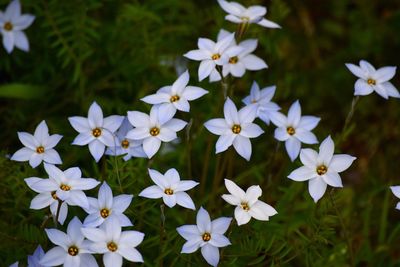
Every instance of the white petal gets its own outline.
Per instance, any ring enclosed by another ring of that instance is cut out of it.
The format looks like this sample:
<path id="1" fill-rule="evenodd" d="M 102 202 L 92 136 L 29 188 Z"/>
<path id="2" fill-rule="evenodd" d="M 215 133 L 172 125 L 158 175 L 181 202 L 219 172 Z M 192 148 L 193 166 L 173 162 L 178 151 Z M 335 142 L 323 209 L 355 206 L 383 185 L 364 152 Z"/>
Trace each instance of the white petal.
<path id="1" fill-rule="evenodd" d="M 392 192 L 396 197 L 400 198 L 400 186 L 391 186 L 390 188 Z"/>
<path id="2" fill-rule="evenodd" d="M 118 253 L 120 254 L 126 259 L 132 262 L 142 262 L 144 261 L 142 256 L 137 249 L 130 247 L 125 246 L 122 246 L 118 247 Z"/>
<path id="3" fill-rule="evenodd" d="M 335 171 L 336 172 L 342 172 L 350 167 L 350 166 L 356 158 L 346 154 L 335 154 L 337 155 L 333 155 L 332 159 L 329 165 L 329 169 L 331 169 Z"/>
<path id="4" fill-rule="evenodd" d="M 397 98 L 400 98 L 400 94 L 398 90 L 395 88 L 393 84 L 389 82 L 385 82 L 385 83 L 379 85 L 383 87 L 384 87 L 384 88 L 389 96 Z"/>
<path id="5" fill-rule="evenodd" d="M 315 178 L 310 180 L 308 190 L 309 188 L 309 192 L 315 203 L 316 202 L 324 195 L 327 185 L 323 179 L 319 177 L 317 177 Z"/>
<path id="6" fill-rule="evenodd" d="M 144 189 L 144 190 L 139 193 L 139 196 L 147 198 L 155 199 L 160 198 L 164 195 L 164 192 L 158 186 L 154 185 L 149 187 L 148 187 Z"/>
<path id="7" fill-rule="evenodd" d="M 11 158 L 11 160 L 22 162 L 23 161 L 28 161 L 35 152 L 29 148 L 24 147 L 15 152 Z"/>
<path id="8" fill-rule="evenodd" d="M 307 148 L 306 149 L 302 149 L 300 153 L 300 159 L 303 164 L 311 169 L 316 168 L 317 168 L 318 164 L 318 154 L 315 150 Z"/>
<path id="9" fill-rule="evenodd" d="M 198 238 L 194 239 L 190 239 L 189 241 L 185 242 L 181 250 L 181 253 L 192 253 L 198 250 L 202 241 L 200 237 L 200 235 Z"/>
<path id="10" fill-rule="evenodd" d="M 257 23 L 257 24 L 267 28 L 281 28 L 281 26 L 276 23 L 271 21 L 264 18 L 262 20 Z"/>
<path id="11" fill-rule="evenodd" d="M 245 224 L 246 224 L 250 221 L 251 217 L 249 213 L 246 211 L 245 211 L 240 207 L 236 207 L 234 213 L 235 218 L 239 226 Z"/>
<path id="12" fill-rule="evenodd" d="M 65 249 L 67 249 L 69 244 L 69 237 L 63 232 L 59 230 L 55 229 L 45 229 L 45 231 L 48 237 L 53 244 L 60 246 Z"/>
<path id="13" fill-rule="evenodd" d="M 206 232 L 210 233 L 211 231 L 211 220 L 208 212 L 202 207 L 200 207 L 196 217 L 196 223 L 200 233 L 204 233 Z"/>
<path id="14" fill-rule="evenodd" d="M 113 198 L 113 208 L 114 210 L 122 213 L 128 208 L 132 201 L 133 195 L 122 194 Z"/>
<path id="15" fill-rule="evenodd" d="M 161 93 L 157 92 L 156 94 L 149 95 L 145 97 L 141 98 L 142 101 L 149 104 L 153 104 L 169 103 L 170 101 L 170 95 L 166 93 Z"/>
<path id="16" fill-rule="evenodd" d="M 188 123 L 184 121 L 179 119 L 171 118 L 173 119 L 171 119 L 162 126 L 169 129 L 170 129 L 176 132 L 181 131 L 187 124 Z"/>
<path id="17" fill-rule="evenodd" d="M 286 129 L 287 124 L 287 120 L 286 116 L 279 112 L 271 112 L 270 115 L 270 119 L 275 126 L 280 127 L 285 127 Z"/>
<path id="18" fill-rule="evenodd" d="M 376 71 L 374 67 L 368 62 L 364 60 L 360 60 L 359 64 L 360 66 L 365 72 L 370 73 L 374 73 Z"/>
<path id="19" fill-rule="evenodd" d="M 105 118 L 104 117 L 103 127 L 112 133 L 113 133 L 118 130 L 118 129 L 121 125 L 124 119 L 124 116 L 114 115 L 113 115 Z"/>
<path id="20" fill-rule="evenodd" d="M 149 122 L 150 120 L 149 115 L 146 114 L 142 112 L 134 111 L 128 111 L 128 119 L 131 124 L 135 127 L 144 128 L 149 128 Z"/>
<path id="21" fill-rule="evenodd" d="M 226 122 L 226 120 L 225 119 L 221 119 L 217 118 L 219 119 L 211 119 L 204 123 L 204 126 L 212 133 L 218 135 L 222 135 L 230 133 L 230 128 Z"/>
<path id="22" fill-rule="evenodd" d="M 127 133 L 126 138 L 134 140 L 141 140 L 150 137 L 150 133 L 149 128 L 145 128 L 143 127 L 141 128 L 135 128 L 131 130 Z"/>
<path id="23" fill-rule="evenodd" d="M 3 45 L 6 50 L 9 54 L 12 52 L 14 47 L 15 41 L 14 33 L 12 32 L 3 32 Z"/>
<path id="24" fill-rule="evenodd" d="M 183 192 L 178 192 L 174 195 L 176 195 L 176 203 L 181 206 L 190 209 L 195 210 L 195 205 L 193 201 L 187 193 Z"/>
<path id="25" fill-rule="evenodd" d="M 253 122 L 257 115 L 257 107 L 254 105 L 249 105 L 240 109 L 238 113 L 239 118 L 239 122 L 242 124 L 247 124 Z"/>
<path id="26" fill-rule="evenodd" d="M 66 251 L 63 248 L 59 247 L 55 247 L 51 249 L 41 258 L 39 263 L 44 266 L 57 266 L 63 264 L 65 259 L 67 255 Z"/>
<path id="27" fill-rule="evenodd" d="M 249 54 L 241 59 L 241 63 L 242 61 L 246 68 L 247 69 L 253 71 L 255 71 L 267 68 L 268 67 L 264 60 L 252 54 Z"/>
<path id="28" fill-rule="evenodd" d="M 256 185 L 252 185 L 254 186 L 250 186 L 246 191 L 246 199 L 248 202 L 248 203 L 250 206 L 254 204 L 262 194 L 262 190 L 261 190 L 260 186 Z"/>
<path id="29" fill-rule="evenodd" d="M 337 172 L 332 171 L 328 171 L 326 174 L 321 176 L 322 179 L 329 185 L 333 187 L 343 187 L 341 178 Z"/>
<path id="30" fill-rule="evenodd" d="M 32 149 L 32 150 L 36 151 L 37 146 L 39 146 L 40 145 L 36 139 L 31 134 L 24 132 L 18 132 L 18 137 L 22 144 L 28 148 Z"/>
<path id="31" fill-rule="evenodd" d="M 55 147 L 59 142 L 62 138 L 63 136 L 56 134 L 49 136 L 45 141 L 44 139 L 43 145 L 46 149 L 50 149 Z"/>
<path id="32" fill-rule="evenodd" d="M 358 79 L 355 84 L 355 91 L 354 95 L 368 95 L 372 93 L 373 91 L 373 87 L 368 84 L 365 80 L 359 79 Z"/>
<path id="33" fill-rule="evenodd" d="M 231 223 L 232 219 L 233 218 L 227 217 L 221 217 L 216 219 L 211 222 L 212 226 L 212 233 L 223 234 L 227 231 Z"/>
<path id="34" fill-rule="evenodd" d="M 31 159 L 30 157 L 29 163 L 32 168 L 36 168 L 43 160 L 43 156 L 45 155 L 41 154 L 34 153 L 33 155 L 32 153 Z"/>
<path id="35" fill-rule="evenodd" d="M 227 202 L 232 205 L 236 206 L 241 204 L 241 199 L 233 195 L 229 194 L 223 194 L 221 197 Z"/>
<path id="36" fill-rule="evenodd" d="M 293 161 L 297 158 L 297 157 L 299 154 L 301 146 L 301 142 L 296 138 L 294 137 L 292 137 L 285 141 L 285 146 L 288 154 L 292 162 Z"/>
<path id="37" fill-rule="evenodd" d="M 287 123 L 291 126 L 295 128 L 297 128 L 301 118 L 301 108 L 298 100 L 291 105 L 291 106 L 288 112 L 287 121 Z"/>
<path id="38" fill-rule="evenodd" d="M 299 123 L 298 128 L 303 128 L 303 129 L 311 131 L 312 130 L 317 126 L 320 120 L 320 118 L 313 116 L 302 116 Z"/>
<path id="39" fill-rule="evenodd" d="M 376 93 L 383 97 L 383 98 L 388 99 L 389 97 L 388 92 L 387 92 L 385 87 L 383 87 L 379 84 L 378 84 L 374 86 L 372 86 Z"/>
<path id="40" fill-rule="evenodd" d="M 232 181 L 228 179 L 225 179 L 225 185 L 230 194 L 231 194 L 236 197 L 240 199 L 245 199 L 246 195 L 245 191 L 238 186 L 237 184 Z"/>
<path id="41" fill-rule="evenodd" d="M 297 128 L 294 136 L 299 139 L 302 143 L 309 144 L 317 144 L 318 142 L 317 138 L 316 137 L 311 131 L 299 128 Z"/>
<path id="42" fill-rule="evenodd" d="M 103 260 L 105 267 L 122 267 L 123 260 L 122 256 L 117 253 L 113 252 L 108 252 L 103 255 Z"/>
<path id="43" fill-rule="evenodd" d="M 148 169 L 149 174 L 153 182 L 162 189 L 164 189 L 170 186 L 168 183 L 168 180 L 159 172 L 153 169 Z"/>
<path id="44" fill-rule="evenodd" d="M 93 102 L 90 107 L 88 113 L 88 120 L 89 126 L 93 129 L 97 127 L 102 127 L 103 125 L 103 113 L 101 107 L 95 102 Z"/>
<path id="45" fill-rule="evenodd" d="M 248 161 L 249 161 L 252 153 L 252 147 L 249 138 L 243 136 L 237 135 L 233 142 L 233 145 L 238 154 Z"/>
<path id="46" fill-rule="evenodd" d="M 356 76 L 365 80 L 367 79 L 367 73 L 362 69 L 358 66 L 350 63 L 347 63 L 345 64 L 348 69 Z"/>
<path id="47" fill-rule="evenodd" d="M 205 244 L 201 249 L 201 252 L 204 258 L 207 262 L 209 264 L 213 266 L 217 266 L 219 261 L 219 249 L 209 244 Z"/>
<path id="48" fill-rule="evenodd" d="M 147 138 L 146 138 L 143 143 L 143 148 L 146 154 L 149 158 L 151 158 L 156 154 L 159 149 L 161 145 L 161 141 L 157 138 L 151 137 Z"/>
<path id="49" fill-rule="evenodd" d="M 221 234 L 216 233 L 212 233 L 211 240 L 210 238 L 209 244 L 216 247 L 225 247 L 229 245 L 231 245 L 231 243 L 228 238 Z"/>
<path id="50" fill-rule="evenodd" d="M 77 131 L 81 133 L 82 132 L 86 132 L 91 131 L 91 129 L 88 122 L 88 119 L 83 117 L 75 116 L 73 117 L 69 117 L 68 119 L 72 127 Z"/>
<path id="51" fill-rule="evenodd" d="M 374 77 L 378 83 L 381 83 L 386 82 L 393 78 L 395 75 L 396 71 L 396 67 L 388 66 L 389 67 L 384 67 L 380 68 L 375 72 Z"/>
<path id="52" fill-rule="evenodd" d="M 245 8 L 241 5 L 238 3 L 234 2 L 230 2 L 223 0 L 218 0 L 218 2 L 222 9 L 228 13 L 238 16 L 240 16 L 245 10 Z"/>
<path id="53" fill-rule="evenodd" d="M 261 220 L 266 221 L 270 219 L 268 218 L 274 215 L 277 214 L 277 211 L 271 206 L 261 201 L 258 201 L 252 205 L 249 211 L 249 214 L 254 218 L 258 220 Z"/>
<path id="54" fill-rule="evenodd" d="M 98 193 L 98 200 L 99 208 L 104 208 L 111 209 L 113 206 L 113 194 L 111 189 L 107 182 L 103 182 L 103 183 L 100 187 Z"/>
<path id="55" fill-rule="evenodd" d="M 189 59 L 197 61 L 208 60 L 210 59 L 210 53 L 204 50 L 192 50 L 183 55 L 185 56 L 183 57 L 189 58 Z"/>
<path id="56" fill-rule="evenodd" d="M 313 178 L 317 176 L 316 169 L 310 169 L 309 167 L 303 166 L 291 172 L 288 176 L 288 178 L 293 180 L 296 181 L 305 181 Z"/>
<path id="57" fill-rule="evenodd" d="M 72 144 L 75 145 L 83 146 L 88 144 L 94 140 L 95 140 L 95 138 L 92 134 L 91 132 L 83 132 L 79 134 L 78 135 L 73 141 Z"/>
<path id="58" fill-rule="evenodd" d="M 203 89 L 203 88 L 192 86 L 187 86 L 181 95 L 185 98 L 190 101 L 193 100 L 197 99 L 208 93 L 208 91 Z"/>
<path id="59" fill-rule="evenodd" d="M 82 228 L 81 230 L 83 235 L 89 240 L 94 242 L 97 243 L 104 242 L 106 241 L 106 237 L 103 230 L 102 230 L 98 228 Z"/>
<path id="60" fill-rule="evenodd" d="M 27 37 L 24 32 L 20 31 L 14 31 L 14 36 L 15 46 L 23 51 L 28 52 L 29 50 L 29 43 Z"/>
<path id="61" fill-rule="evenodd" d="M 187 240 L 196 239 L 196 237 L 199 237 L 200 239 L 201 234 L 199 231 L 198 227 L 195 225 L 185 225 L 181 226 L 176 229 L 179 234 L 185 239 Z"/>
<path id="62" fill-rule="evenodd" d="M 228 125 L 239 124 L 240 124 L 240 122 L 238 112 L 236 107 L 232 100 L 228 97 L 225 102 L 224 105 L 224 116 L 226 121 Z"/>
<path id="63" fill-rule="evenodd" d="M 33 209 L 41 209 L 50 206 L 50 205 L 54 200 L 49 193 L 42 193 L 40 194 L 39 194 L 33 198 L 30 204 L 30 208 Z"/>
<path id="64" fill-rule="evenodd" d="M 318 162 L 325 165 L 329 166 L 329 164 L 333 156 L 334 150 L 334 145 L 333 141 L 329 135 L 321 144 L 319 149 L 319 153 Z"/>
<path id="65" fill-rule="evenodd" d="M 228 72 L 232 74 L 232 76 L 237 77 L 243 77 L 243 76 L 245 73 L 246 69 L 245 65 L 241 62 L 240 61 L 234 64 L 229 64 L 229 69 L 227 65 L 224 65 L 224 71 L 223 75 L 225 76 L 229 73 Z"/>
<path id="66" fill-rule="evenodd" d="M 213 60 L 203 60 L 205 61 L 201 61 L 198 71 L 199 81 L 201 81 L 208 77 L 215 68 L 215 64 Z"/>
<path id="67" fill-rule="evenodd" d="M 62 161 L 57 151 L 53 149 L 47 149 L 43 155 L 43 160 L 48 163 L 55 164 L 61 164 L 62 162 Z"/>
<path id="68" fill-rule="evenodd" d="M 90 143 L 89 144 L 89 150 L 91 154 L 95 160 L 97 163 L 103 155 L 105 151 L 105 145 L 101 142 L 99 140 L 95 140 Z"/>
<path id="69" fill-rule="evenodd" d="M 292 137 L 288 134 L 288 133 L 286 128 L 284 127 L 278 127 L 280 128 L 276 128 L 274 132 L 274 138 L 278 140 L 279 141 L 285 141 L 289 139 L 290 138 Z"/>
<path id="70" fill-rule="evenodd" d="M 143 240 L 145 235 L 143 233 L 136 231 L 124 231 L 121 233 L 120 242 L 120 243 L 128 246 L 135 247 L 139 245 Z"/>
<path id="71" fill-rule="evenodd" d="M 224 151 L 230 147 L 237 136 L 236 136 L 233 134 L 227 134 L 225 135 L 221 135 L 217 141 L 216 146 L 216 154 L 217 154 Z"/>
<path id="72" fill-rule="evenodd" d="M 198 185 L 199 183 L 194 181 L 188 180 L 184 180 L 180 181 L 174 190 L 178 192 L 190 190 L 191 189 Z"/>
<path id="73" fill-rule="evenodd" d="M 163 194 L 163 201 L 167 206 L 171 208 L 175 206 L 177 202 L 176 196 L 175 194 L 171 195 L 169 195 Z"/>

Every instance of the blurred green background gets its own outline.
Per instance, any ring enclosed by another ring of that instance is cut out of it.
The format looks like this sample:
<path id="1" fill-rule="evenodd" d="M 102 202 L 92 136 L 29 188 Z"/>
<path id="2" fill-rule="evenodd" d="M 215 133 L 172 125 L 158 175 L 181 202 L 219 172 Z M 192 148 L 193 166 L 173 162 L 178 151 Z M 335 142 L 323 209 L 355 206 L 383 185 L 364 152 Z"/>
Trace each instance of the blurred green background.
<path id="1" fill-rule="evenodd" d="M 197 74 L 198 62 L 187 62 L 181 55 L 197 47 L 197 37 L 215 39 L 220 27 L 234 32 L 237 26 L 224 20 L 225 13 L 214 0 L 158 0 L 134 1 L 112 0 L 23 0 L 21 13 L 33 13 L 37 19 L 26 31 L 31 47 L 29 54 L 16 50 L 10 55 L 0 48 L 0 112 L 1 116 L 0 199 L 0 266 L 7 266 L 15 261 L 26 262 L 26 255 L 32 254 L 39 242 L 47 251 L 52 246 L 44 234 L 43 227 L 54 227 L 51 223 L 42 226 L 47 210 L 29 210 L 29 202 L 35 194 L 25 184 L 23 179 L 31 176 L 46 177 L 42 167 L 32 170 L 27 163 L 12 162 L 6 158 L 22 146 L 17 137 L 16 131 L 32 132 L 42 119 L 47 121 L 50 131 L 65 136 L 56 148 L 63 160 L 62 170 L 73 165 L 81 167 L 85 176 L 107 181 L 117 194 L 121 193 L 117 182 L 117 168 L 121 176 L 123 192 L 136 195 L 126 214 L 135 221 L 133 229 L 146 233 L 145 241 L 138 248 L 145 258 L 145 266 L 205 266 L 199 252 L 185 256 L 179 253 L 184 241 L 174 229 L 183 224 L 194 224 L 196 212 L 177 207 L 165 210 L 165 232 L 161 226 L 159 200 L 149 200 L 136 197 L 143 188 L 152 183 L 146 172 L 149 166 L 163 172 L 172 167 L 177 168 L 182 178 L 199 180 L 202 184 L 190 192 L 197 207 L 204 206 L 214 218 L 221 216 L 233 216 L 233 209 L 219 197 L 226 192 L 222 178 L 231 178 L 243 187 L 259 183 L 263 189 L 262 200 L 274 206 L 279 213 L 268 222 L 253 221 L 242 227 L 233 226 L 228 232 L 232 245 L 222 249 L 220 266 L 400 266 L 400 211 L 395 210 L 396 200 L 388 186 L 400 184 L 400 99 L 385 100 L 376 94 L 362 97 L 357 105 L 354 116 L 336 151 L 350 154 L 358 158 L 350 169 L 342 174 L 344 189 L 328 190 L 323 198 L 315 205 L 308 193 L 306 183 L 296 183 L 285 177 L 301 163 L 291 163 L 282 145 L 278 146 L 273 137 L 274 128 L 257 121 L 265 130 L 265 134 L 253 141 L 253 154 L 250 162 L 243 161 L 232 149 L 220 155 L 214 155 L 215 138 L 201 125 L 208 119 L 222 116 L 222 96 L 220 83 L 198 82 Z M 344 63 L 366 59 L 377 67 L 400 64 L 400 0 L 337 0 L 273 1 L 250 0 L 240 2 L 245 5 L 261 4 L 268 8 L 267 18 L 280 24 L 282 29 L 274 30 L 252 25 L 244 38 L 258 38 L 259 44 L 255 54 L 263 58 L 270 67 L 266 70 L 248 73 L 241 79 L 231 79 L 236 105 L 248 93 L 253 79 L 262 87 L 277 84 L 275 99 L 285 113 L 293 101 L 300 99 L 303 114 L 320 116 L 322 120 L 315 131 L 320 141 L 330 134 L 336 142 L 339 137 L 353 97 L 355 77 L 346 69 Z M 76 135 L 66 117 L 77 115 L 85 116 L 90 105 L 95 99 L 102 107 L 105 115 L 124 114 L 129 110 L 148 111 L 150 107 L 138 99 L 176 81 L 177 72 L 189 68 L 192 84 L 209 90 L 209 94 L 191 104 L 191 113 L 177 116 L 192 123 L 191 129 L 180 133 L 182 143 L 166 147 L 151 160 L 137 159 L 125 162 L 120 158 L 104 158 L 96 165 L 87 148 L 69 145 Z M 79 208 L 71 207 L 69 217 L 76 213 L 82 221 L 85 215 Z M 393 79 L 394 86 L 400 87 L 400 74 Z M 0 8 L 4 9 L 9 1 L 0 1 Z M 127 267 L 139 265 L 125 262 Z M 98 196 L 94 189 L 89 195 Z"/>

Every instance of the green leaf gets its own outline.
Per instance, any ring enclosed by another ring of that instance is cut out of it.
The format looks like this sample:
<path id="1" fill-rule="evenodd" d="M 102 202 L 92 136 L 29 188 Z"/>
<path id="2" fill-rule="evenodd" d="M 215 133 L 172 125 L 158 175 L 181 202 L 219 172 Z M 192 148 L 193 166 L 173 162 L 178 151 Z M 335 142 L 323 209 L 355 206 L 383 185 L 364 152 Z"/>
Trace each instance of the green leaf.
<path id="1" fill-rule="evenodd" d="M 27 99 L 36 99 L 41 97 L 45 95 L 46 89 L 45 87 L 38 86 L 26 84 L 13 83 L 13 84 L 0 85 L 0 98 L 8 98 Z"/>

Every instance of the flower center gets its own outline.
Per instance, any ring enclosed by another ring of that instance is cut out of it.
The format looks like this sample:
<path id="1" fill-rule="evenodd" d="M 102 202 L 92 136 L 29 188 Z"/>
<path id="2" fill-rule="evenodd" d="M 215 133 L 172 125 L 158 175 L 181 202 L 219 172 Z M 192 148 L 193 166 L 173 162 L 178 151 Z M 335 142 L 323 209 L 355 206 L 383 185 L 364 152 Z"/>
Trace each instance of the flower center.
<path id="1" fill-rule="evenodd" d="M 179 101 L 180 97 L 177 95 L 173 95 L 175 96 L 171 96 L 170 101 L 172 103 L 178 101 Z"/>
<path id="2" fill-rule="evenodd" d="M 236 134 L 239 134 L 241 131 L 241 126 L 237 124 L 234 124 L 232 127 L 232 132 Z"/>
<path id="3" fill-rule="evenodd" d="M 100 128 L 96 128 L 92 130 L 92 135 L 97 138 L 98 137 L 102 134 L 102 130 Z"/>
<path id="4" fill-rule="evenodd" d="M 58 200 L 58 198 L 56 194 L 56 191 L 52 191 L 51 194 L 51 195 L 54 200 Z"/>
<path id="5" fill-rule="evenodd" d="M 211 58 L 213 59 L 211 60 L 217 60 L 221 58 L 221 55 L 217 53 L 215 54 L 213 54 Z"/>
<path id="6" fill-rule="evenodd" d="M 45 150 L 43 146 L 40 146 L 36 148 L 36 152 L 39 154 L 41 154 L 45 152 Z"/>
<path id="7" fill-rule="evenodd" d="M 374 79 L 370 78 L 367 80 L 368 85 L 376 85 L 376 81 Z"/>
<path id="8" fill-rule="evenodd" d="M 207 232 L 205 232 L 202 236 L 203 241 L 206 241 L 204 242 L 210 241 L 211 237 L 211 234 Z"/>
<path id="9" fill-rule="evenodd" d="M 229 63 L 232 64 L 236 64 L 238 61 L 238 57 L 237 56 L 233 56 L 235 57 L 231 57 L 229 60 Z"/>
<path id="10" fill-rule="evenodd" d="M 66 191 L 70 191 L 71 187 L 67 185 L 63 184 L 61 184 L 60 187 L 61 190 Z"/>
<path id="11" fill-rule="evenodd" d="M 250 20 L 250 18 L 246 16 L 243 16 L 242 18 L 241 16 L 241 20 L 246 23 Z"/>
<path id="12" fill-rule="evenodd" d="M 130 143 L 129 142 L 127 139 L 124 139 L 121 143 L 121 147 L 125 149 L 129 148 Z"/>
<path id="13" fill-rule="evenodd" d="M 150 135 L 155 136 L 156 136 L 160 133 L 160 129 L 156 127 L 154 127 L 150 129 Z"/>
<path id="14" fill-rule="evenodd" d="M 294 135 L 295 133 L 295 129 L 294 128 L 290 126 L 291 127 L 287 127 L 287 133 L 290 135 Z"/>
<path id="15" fill-rule="evenodd" d="M 79 250 L 76 246 L 72 245 L 74 246 L 70 246 L 68 249 L 68 254 L 72 256 L 76 256 L 79 252 Z"/>
<path id="16" fill-rule="evenodd" d="M 100 214 L 102 218 L 107 218 L 110 214 L 110 210 L 105 208 L 103 208 L 102 210 L 101 208 Z"/>
<path id="17" fill-rule="evenodd" d="M 247 202 L 243 202 L 242 201 L 241 206 L 244 211 L 249 211 L 250 209 L 250 208 Z"/>
<path id="18" fill-rule="evenodd" d="M 169 195 L 173 195 L 174 191 L 172 189 L 168 188 L 167 187 L 164 191 L 165 194 Z"/>
<path id="19" fill-rule="evenodd" d="M 107 244 L 107 248 L 112 252 L 115 252 L 118 248 L 117 244 L 114 243 L 114 242 L 110 242 Z"/>
<path id="20" fill-rule="evenodd" d="M 12 31 L 13 27 L 13 24 L 10 22 L 6 22 L 3 27 L 4 29 L 4 30 L 8 31 Z"/>
<path id="21" fill-rule="evenodd" d="M 321 165 L 317 167 L 316 171 L 318 175 L 324 175 L 327 171 L 328 170 L 326 166 L 325 165 Z"/>

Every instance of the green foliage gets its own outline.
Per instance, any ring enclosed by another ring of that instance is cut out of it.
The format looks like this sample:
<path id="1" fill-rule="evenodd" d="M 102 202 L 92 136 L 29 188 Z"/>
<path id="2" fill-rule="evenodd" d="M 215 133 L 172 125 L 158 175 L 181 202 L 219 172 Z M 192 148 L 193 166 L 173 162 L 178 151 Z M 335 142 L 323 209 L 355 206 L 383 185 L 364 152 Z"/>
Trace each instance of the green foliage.
<path id="1" fill-rule="evenodd" d="M 22 1 L 23 13 L 36 14 L 36 20 L 27 32 L 32 51 L 26 53 L 16 50 L 10 55 L 0 48 L 0 112 L 1 116 L 0 203 L 2 218 L 0 222 L 0 264 L 5 266 L 17 260 L 23 263 L 40 243 L 46 251 L 52 246 L 42 230 L 54 226 L 47 210 L 34 211 L 28 208 L 34 194 L 22 180 L 28 177 L 46 177 L 42 167 L 32 170 L 27 163 L 11 162 L 5 155 L 14 153 L 20 146 L 16 131 L 32 132 L 37 124 L 45 118 L 51 131 L 65 136 L 57 147 L 64 162 L 61 168 L 80 166 L 85 176 L 109 182 L 115 194 L 125 193 L 134 194 L 134 199 L 126 214 L 134 221 L 134 229 L 146 233 L 144 241 L 138 248 L 145 258 L 144 266 L 205 266 L 200 253 L 179 254 L 184 241 L 174 229 L 184 224 L 194 224 L 196 212 L 177 207 L 160 209 L 161 201 L 139 198 L 138 193 L 152 183 L 147 173 L 148 166 L 163 172 L 175 166 L 182 177 L 200 181 L 200 185 L 189 193 L 193 198 L 197 207 L 204 206 L 214 218 L 221 216 L 233 216 L 233 209 L 219 197 L 226 192 L 222 178 L 229 177 L 243 187 L 259 183 L 263 190 L 262 199 L 276 208 L 279 213 L 267 222 L 252 221 L 243 226 L 232 225 L 228 232 L 232 245 L 221 250 L 221 266 L 397 266 L 400 262 L 397 244 L 400 240 L 400 213 L 394 209 L 396 201 L 388 186 L 399 184 L 399 126 L 400 103 L 396 100 L 386 101 L 375 95 L 360 98 L 346 132 L 341 132 L 352 101 L 355 77 L 344 67 L 344 63 L 366 59 L 377 66 L 398 65 L 400 41 L 400 4 L 397 0 L 289 1 L 242 1 L 245 5 L 260 4 L 268 7 L 267 18 L 279 23 L 283 28 L 275 31 L 251 25 L 244 38 L 258 38 L 259 46 L 255 53 L 267 62 L 270 69 L 248 73 L 241 79 L 231 79 L 235 104 L 248 93 L 253 79 L 263 86 L 277 84 L 277 92 L 273 100 L 281 104 L 284 113 L 295 99 L 299 99 L 305 115 L 312 114 L 323 118 L 316 131 L 320 141 L 330 133 L 337 144 L 337 152 L 344 152 L 358 157 L 352 168 L 342 175 L 345 188 L 327 192 L 316 205 L 308 194 L 306 184 L 293 182 L 285 177 L 300 163 L 291 163 L 282 145 L 277 145 L 273 137 L 273 127 L 264 125 L 265 134 L 253 141 L 253 153 L 251 163 L 241 159 L 232 149 L 220 155 L 214 155 L 215 138 L 201 126 L 208 119 L 221 116 L 223 95 L 219 83 L 197 82 L 198 63 L 186 61 L 181 55 L 195 48 L 198 36 L 215 39 L 220 27 L 234 32 L 236 26 L 224 20 L 225 14 L 214 0 L 195 1 L 125 0 L 28 0 Z M 190 85 L 197 85 L 209 90 L 209 94 L 193 103 L 190 114 L 178 114 L 180 118 L 192 122 L 189 130 L 180 133 L 180 143 L 167 145 L 152 160 L 136 159 L 125 162 L 120 158 L 105 158 L 96 165 L 87 148 L 70 145 L 76 133 L 69 125 L 67 117 L 77 115 L 85 116 L 91 102 L 95 100 L 102 106 L 105 115 L 126 114 L 127 110 L 149 111 L 149 106 L 141 102 L 140 98 L 172 83 L 177 77 L 176 70 L 187 68 L 191 74 Z M 83 219 L 85 215 L 81 208 L 71 207 L 67 221 L 76 215 Z M 400 87 L 398 74 L 392 83 Z M 4 8 L 9 1 L 0 1 L 0 8 Z M 94 197 L 98 191 L 92 190 L 88 194 Z"/>

